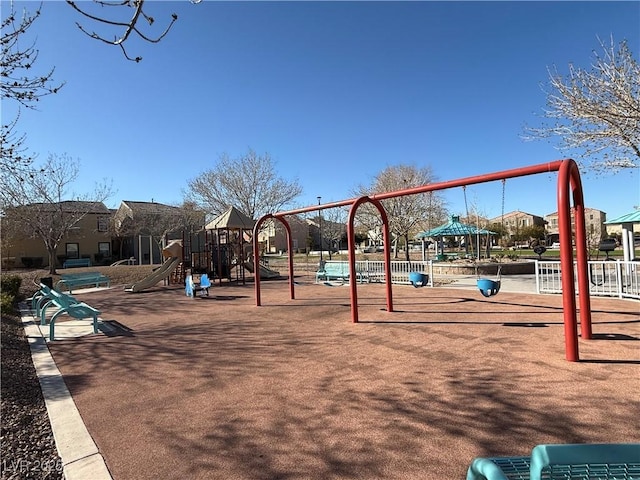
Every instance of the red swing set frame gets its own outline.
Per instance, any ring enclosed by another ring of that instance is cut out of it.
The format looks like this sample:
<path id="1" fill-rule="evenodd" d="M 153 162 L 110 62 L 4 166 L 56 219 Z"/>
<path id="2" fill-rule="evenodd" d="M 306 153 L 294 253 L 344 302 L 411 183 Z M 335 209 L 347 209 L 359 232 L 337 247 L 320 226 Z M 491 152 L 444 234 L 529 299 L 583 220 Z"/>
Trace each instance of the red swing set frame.
<path id="1" fill-rule="evenodd" d="M 568 361 L 579 361 L 577 321 L 577 305 L 573 261 L 571 209 L 571 200 L 573 200 L 576 256 L 580 313 L 581 337 L 586 340 L 592 339 L 591 312 L 587 260 L 587 249 L 583 191 L 579 172 L 576 162 L 570 158 L 551 162 L 415 187 L 373 195 L 264 215 L 256 222 L 253 233 L 253 243 L 254 259 L 259 258 L 258 233 L 264 221 L 271 218 L 283 223 L 287 235 L 290 298 L 295 299 L 291 229 L 285 216 L 338 207 L 350 206 L 347 228 L 350 278 L 356 278 L 355 255 L 355 238 L 354 221 L 358 207 L 365 203 L 371 203 L 378 211 L 382 219 L 384 245 L 390 245 L 390 238 L 387 216 L 381 200 L 403 196 L 544 173 L 558 172 L 557 192 L 558 219 L 560 243 L 561 280 L 562 288 L 565 346 L 565 356 Z M 358 303 L 357 282 L 350 282 L 351 318 L 353 323 L 358 323 Z M 387 312 L 393 312 L 393 295 L 390 275 L 385 274 Z M 255 284 L 256 306 L 261 306 L 260 275 L 255 275 Z M 385 247 L 384 252 L 385 273 L 390 272 L 390 251 Z"/>

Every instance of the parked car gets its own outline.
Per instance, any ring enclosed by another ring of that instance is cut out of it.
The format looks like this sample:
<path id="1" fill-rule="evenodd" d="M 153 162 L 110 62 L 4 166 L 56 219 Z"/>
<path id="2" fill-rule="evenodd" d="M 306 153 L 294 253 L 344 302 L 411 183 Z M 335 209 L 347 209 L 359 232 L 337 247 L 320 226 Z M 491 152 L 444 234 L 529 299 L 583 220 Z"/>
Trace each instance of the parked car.
<path id="1" fill-rule="evenodd" d="M 550 248 L 553 249 L 559 249 L 560 247 L 560 242 L 553 242 Z"/>

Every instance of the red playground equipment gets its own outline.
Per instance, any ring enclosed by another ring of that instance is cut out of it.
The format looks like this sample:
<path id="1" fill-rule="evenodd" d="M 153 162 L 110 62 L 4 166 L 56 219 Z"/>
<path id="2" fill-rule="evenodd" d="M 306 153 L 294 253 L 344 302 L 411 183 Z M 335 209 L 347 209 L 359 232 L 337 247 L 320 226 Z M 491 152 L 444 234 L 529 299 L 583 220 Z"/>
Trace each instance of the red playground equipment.
<path id="1" fill-rule="evenodd" d="M 350 278 L 356 278 L 355 257 L 355 240 L 354 219 L 358 207 L 364 203 L 371 203 L 379 212 L 382 220 L 384 245 L 389 245 L 390 238 L 387 215 L 380 200 L 409 195 L 544 173 L 558 172 L 557 189 L 557 198 L 562 278 L 562 287 L 565 345 L 565 356 L 568 361 L 579 361 L 577 322 L 577 308 L 572 246 L 571 203 L 572 197 L 575 217 L 575 238 L 578 286 L 580 305 L 581 335 L 584 340 L 592 339 L 591 312 L 587 260 L 587 250 L 583 192 L 578 168 L 576 162 L 570 158 L 537 165 L 419 186 L 401 190 L 356 198 L 265 215 L 255 223 L 253 239 L 254 258 L 258 258 L 259 254 L 257 239 L 259 230 L 266 219 L 273 218 L 281 222 L 286 229 L 288 244 L 289 283 L 291 299 L 295 299 L 291 231 L 285 216 L 338 207 L 350 206 L 347 229 Z M 384 254 L 387 312 L 394 312 L 390 268 L 390 251 L 385 247 Z M 358 305 L 357 282 L 351 282 L 350 287 L 352 323 L 358 323 Z M 261 306 L 260 285 L 260 278 L 256 275 L 255 282 L 256 306 Z"/>

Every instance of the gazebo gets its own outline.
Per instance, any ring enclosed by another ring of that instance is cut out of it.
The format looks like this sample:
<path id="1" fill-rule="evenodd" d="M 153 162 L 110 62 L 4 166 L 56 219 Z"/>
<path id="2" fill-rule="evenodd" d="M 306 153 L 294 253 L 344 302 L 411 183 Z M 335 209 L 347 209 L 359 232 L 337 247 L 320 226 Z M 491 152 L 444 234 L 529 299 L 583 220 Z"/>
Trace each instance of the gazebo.
<path id="1" fill-rule="evenodd" d="M 625 261 L 630 261 L 635 260 L 634 232 L 633 229 L 634 224 L 640 224 L 640 210 L 635 210 L 635 211 L 605 222 L 605 225 L 621 225 L 622 231 L 622 235 L 623 257 Z"/>
<path id="2" fill-rule="evenodd" d="M 446 237 L 469 237 L 476 236 L 476 248 L 478 259 L 480 255 L 479 240 L 481 235 L 494 235 L 497 233 L 488 230 L 465 224 L 460 222 L 459 216 L 452 215 L 448 223 L 427 231 L 419 233 L 416 237 L 423 241 L 427 238 L 432 238 L 436 239 L 436 254 L 442 259 L 442 240 Z M 490 242 L 487 240 L 487 256 L 489 256 Z M 465 249 L 468 254 L 468 243 L 465 241 Z"/>

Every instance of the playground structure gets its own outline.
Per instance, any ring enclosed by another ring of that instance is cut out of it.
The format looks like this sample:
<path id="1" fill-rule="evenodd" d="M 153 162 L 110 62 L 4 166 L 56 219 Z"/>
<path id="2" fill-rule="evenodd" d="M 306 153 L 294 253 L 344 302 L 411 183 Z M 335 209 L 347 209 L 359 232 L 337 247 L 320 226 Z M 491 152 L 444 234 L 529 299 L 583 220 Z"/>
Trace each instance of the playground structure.
<path id="1" fill-rule="evenodd" d="M 242 259 L 242 243 L 245 243 L 243 232 L 234 231 L 230 229 L 215 230 L 211 229 L 205 229 L 197 232 L 184 233 L 185 243 L 184 255 L 185 263 L 185 269 L 194 274 L 208 274 L 212 280 L 217 280 L 221 282 L 224 280 L 245 283 L 244 268 L 235 268 Z"/>
<path id="2" fill-rule="evenodd" d="M 254 272 L 253 254 L 250 241 L 254 222 L 234 207 L 230 207 L 227 211 L 208 224 L 205 229 L 195 232 L 183 232 L 182 239 L 171 240 L 162 251 L 162 255 L 166 260 L 149 275 L 140 281 L 124 287 L 127 292 L 136 293 L 155 286 L 160 281 L 167 280 L 171 283 L 185 284 L 189 276 L 195 274 L 206 274 L 213 283 L 216 279 L 221 283 L 225 280 L 244 284 L 246 282 L 245 271 Z M 259 264 L 259 278 L 275 278 L 281 275 L 277 272 Z"/>
<path id="3" fill-rule="evenodd" d="M 246 215 L 234 207 L 230 208 L 208 224 L 204 229 L 197 232 L 185 233 L 183 237 L 184 249 L 185 268 L 196 274 L 208 274 L 211 280 L 236 282 L 244 284 L 246 281 L 245 270 L 255 274 L 254 257 L 252 250 L 251 239 L 255 222 Z M 279 273 L 260 264 L 259 272 L 255 277 L 270 278 L 278 277 Z"/>
<path id="4" fill-rule="evenodd" d="M 291 229 L 285 216 L 332 208 L 350 206 L 347 229 L 349 273 L 352 280 L 357 276 L 355 265 L 355 232 L 354 225 L 355 215 L 359 206 L 365 203 L 371 203 L 379 212 L 383 227 L 383 239 L 385 245 L 390 245 L 390 236 L 387 216 L 381 201 L 386 199 L 471 185 L 543 173 L 558 172 L 557 191 L 558 218 L 560 242 L 560 257 L 562 269 L 562 293 L 565 343 L 565 356 L 568 361 L 579 361 L 577 321 L 577 305 L 573 261 L 571 213 L 571 199 L 575 215 L 575 238 L 581 329 L 581 337 L 586 340 L 592 339 L 590 298 L 587 265 L 587 249 L 585 225 L 583 192 L 578 167 L 574 160 L 566 159 L 536 165 L 436 183 L 368 196 L 364 196 L 331 203 L 264 215 L 255 223 L 253 239 L 254 258 L 258 258 L 259 250 L 257 235 L 262 224 L 268 219 L 278 220 L 284 227 L 287 236 L 290 298 L 295 299 Z M 358 323 L 358 305 L 357 282 L 350 281 L 351 318 L 353 323 Z M 385 276 L 386 298 L 386 311 L 394 312 L 391 278 L 389 274 Z M 256 275 L 255 280 L 256 306 L 261 306 L 260 283 L 260 276 Z M 385 247 L 384 252 L 385 272 L 390 272 L 390 251 Z"/>

